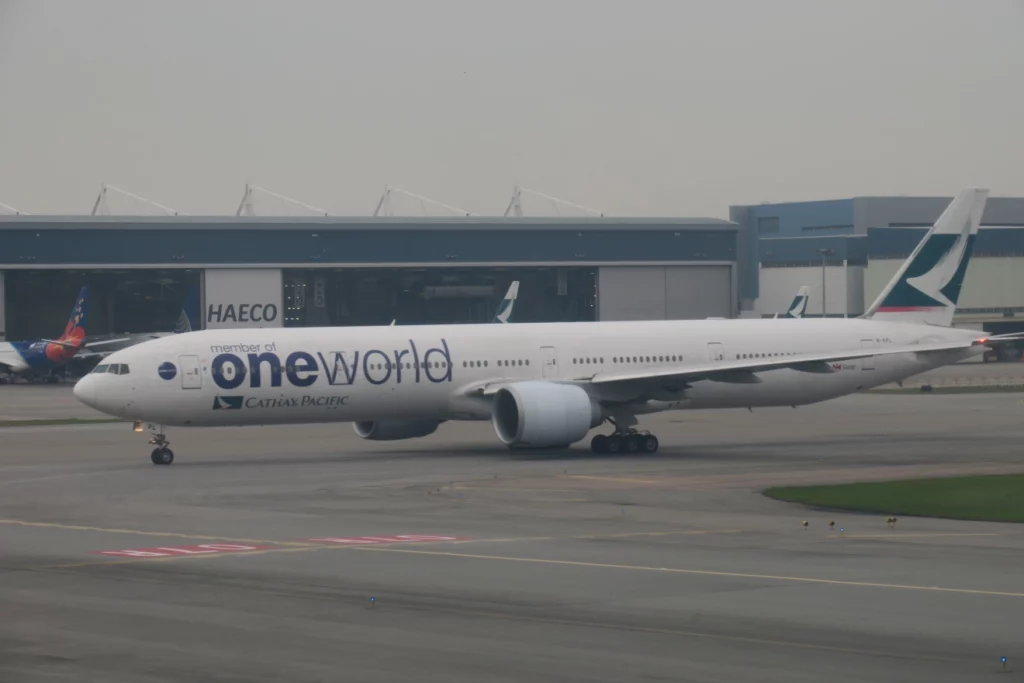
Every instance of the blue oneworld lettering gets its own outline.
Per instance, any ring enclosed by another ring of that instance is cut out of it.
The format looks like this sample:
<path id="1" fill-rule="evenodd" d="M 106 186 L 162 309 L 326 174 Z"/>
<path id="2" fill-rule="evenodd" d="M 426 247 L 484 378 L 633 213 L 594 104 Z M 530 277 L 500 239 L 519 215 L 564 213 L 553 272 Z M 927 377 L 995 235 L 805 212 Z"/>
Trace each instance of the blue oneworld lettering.
<path id="1" fill-rule="evenodd" d="M 445 339 L 440 339 L 440 345 L 421 350 L 411 338 L 407 348 L 390 350 L 370 349 L 309 352 L 297 350 L 284 356 L 276 352 L 276 344 L 266 344 L 263 352 L 240 355 L 224 351 L 225 347 L 210 348 L 217 353 L 211 364 L 211 373 L 216 386 L 230 391 L 241 386 L 248 376 L 249 388 L 280 387 L 285 381 L 292 386 L 305 388 L 314 385 L 322 376 L 328 385 L 352 385 L 362 381 L 372 385 L 431 382 L 438 384 L 453 381 L 453 364 L 450 350 Z"/>

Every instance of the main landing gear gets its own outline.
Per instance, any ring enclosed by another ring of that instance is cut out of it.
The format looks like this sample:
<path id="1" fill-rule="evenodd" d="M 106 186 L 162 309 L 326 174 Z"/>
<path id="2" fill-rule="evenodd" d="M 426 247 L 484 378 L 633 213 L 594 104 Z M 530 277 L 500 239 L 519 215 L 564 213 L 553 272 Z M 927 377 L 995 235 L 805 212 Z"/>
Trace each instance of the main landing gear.
<path id="1" fill-rule="evenodd" d="M 660 445 L 658 439 L 652 434 L 638 432 L 630 428 L 621 433 L 617 432 L 611 435 L 598 434 L 591 440 L 591 448 L 594 453 L 618 453 L 622 452 L 631 453 L 656 453 Z"/>
<path id="2" fill-rule="evenodd" d="M 151 460 L 154 465 L 170 465 L 174 459 L 174 453 L 169 447 L 169 442 L 163 433 L 154 432 L 153 436 L 149 441 L 149 443 L 156 446 L 151 453 Z"/>

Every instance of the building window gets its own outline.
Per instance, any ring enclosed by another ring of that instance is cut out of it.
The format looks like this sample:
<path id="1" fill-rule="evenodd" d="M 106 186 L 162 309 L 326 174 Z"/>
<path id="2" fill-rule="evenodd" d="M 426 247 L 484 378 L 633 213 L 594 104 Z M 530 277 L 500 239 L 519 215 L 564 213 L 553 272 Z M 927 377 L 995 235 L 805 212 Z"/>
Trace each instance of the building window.
<path id="1" fill-rule="evenodd" d="M 757 219 L 758 234 L 765 234 L 778 233 L 780 229 L 779 217 L 765 217 Z"/>

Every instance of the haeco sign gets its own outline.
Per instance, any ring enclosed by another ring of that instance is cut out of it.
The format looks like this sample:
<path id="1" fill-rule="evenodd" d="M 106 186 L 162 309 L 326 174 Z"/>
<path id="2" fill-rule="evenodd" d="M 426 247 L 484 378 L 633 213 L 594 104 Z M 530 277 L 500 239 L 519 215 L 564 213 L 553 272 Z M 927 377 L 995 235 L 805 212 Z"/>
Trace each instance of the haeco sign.
<path id="1" fill-rule="evenodd" d="M 206 329 L 283 327 L 283 287 L 281 271 L 277 269 L 208 269 L 204 275 L 204 325 Z"/>

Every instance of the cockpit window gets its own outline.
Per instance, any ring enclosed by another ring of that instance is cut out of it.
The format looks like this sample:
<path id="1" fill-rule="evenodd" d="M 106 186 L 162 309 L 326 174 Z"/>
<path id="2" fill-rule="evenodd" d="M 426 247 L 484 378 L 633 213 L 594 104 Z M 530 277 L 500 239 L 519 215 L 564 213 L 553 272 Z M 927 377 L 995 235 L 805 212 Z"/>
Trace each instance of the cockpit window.
<path id="1" fill-rule="evenodd" d="M 98 364 L 91 373 L 96 374 L 104 373 L 122 375 L 129 374 L 129 366 L 126 364 Z"/>

